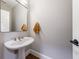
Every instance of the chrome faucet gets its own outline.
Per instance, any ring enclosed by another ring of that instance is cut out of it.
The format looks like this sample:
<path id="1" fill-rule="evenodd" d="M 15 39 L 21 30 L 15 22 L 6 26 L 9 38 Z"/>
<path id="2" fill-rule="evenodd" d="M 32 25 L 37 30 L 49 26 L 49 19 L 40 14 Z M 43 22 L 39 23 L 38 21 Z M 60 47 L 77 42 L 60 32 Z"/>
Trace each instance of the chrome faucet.
<path id="1" fill-rule="evenodd" d="M 17 41 L 22 41 L 20 40 L 24 37 L 18 37 L 13 40 Z"/>

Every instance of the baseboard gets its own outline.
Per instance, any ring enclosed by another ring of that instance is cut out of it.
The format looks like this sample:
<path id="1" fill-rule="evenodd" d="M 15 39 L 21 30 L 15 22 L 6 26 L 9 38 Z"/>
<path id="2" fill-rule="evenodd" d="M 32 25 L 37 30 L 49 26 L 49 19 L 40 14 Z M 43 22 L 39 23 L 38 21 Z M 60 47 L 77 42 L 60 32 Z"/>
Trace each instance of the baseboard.
<path id="1" fill-rule="evenodd" d="M 30 53 L 41 59 L 53 59 L 49 57 L 36 51 L 31 49 L 30 49 L 26 52 L 26 56 L 30 54 Z"/>
<path id="2" fill-rule="evenodd" d="M 27 56 L 31 53 L 31 49 L 30 49 L 26 51 L 25 56 Z"/>

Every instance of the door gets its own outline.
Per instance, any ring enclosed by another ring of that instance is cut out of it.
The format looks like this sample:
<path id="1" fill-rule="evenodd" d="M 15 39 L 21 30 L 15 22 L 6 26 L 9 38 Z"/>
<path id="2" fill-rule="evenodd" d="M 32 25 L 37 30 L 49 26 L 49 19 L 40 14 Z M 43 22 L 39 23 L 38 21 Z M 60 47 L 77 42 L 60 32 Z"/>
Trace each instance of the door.
<path id="1" fill-rule="evenodd" d="M 79 0 L 73 0 L 73 5 L 72 3 L 73 7 L 72 5 L 73 9 L 73 41 L 72 39 L 73 43 L 72 41 L 73 45 L 73 59 L 79 59 Z"/>

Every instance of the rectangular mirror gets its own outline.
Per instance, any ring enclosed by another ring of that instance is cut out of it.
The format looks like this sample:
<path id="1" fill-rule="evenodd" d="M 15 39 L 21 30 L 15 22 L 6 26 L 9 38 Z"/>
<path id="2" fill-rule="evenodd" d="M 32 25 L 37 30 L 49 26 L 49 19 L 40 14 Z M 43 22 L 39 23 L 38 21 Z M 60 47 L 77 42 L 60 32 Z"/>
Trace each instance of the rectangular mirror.
<path id="1" fill-rule="evenodd" d="M 20 31 L 27 31 L 27 28 L 28 26 L 27 26 L 27 8 L 23 7 L 27 5 L 23 3 L 23 1 L 21 2 L 21 0 L 20 1 L 19 0 L 18 1 L 17 0 L 2 0 L 0 1 L 0 32 L 20 32 Z M 19 2 L 21 2 L 20 4 Z M 22 2 L 23 4 L 21 4 Z M 24 0 L 24 1 L 26 1 Z M 27 3 L 25 2 L 25 3 Z"/>

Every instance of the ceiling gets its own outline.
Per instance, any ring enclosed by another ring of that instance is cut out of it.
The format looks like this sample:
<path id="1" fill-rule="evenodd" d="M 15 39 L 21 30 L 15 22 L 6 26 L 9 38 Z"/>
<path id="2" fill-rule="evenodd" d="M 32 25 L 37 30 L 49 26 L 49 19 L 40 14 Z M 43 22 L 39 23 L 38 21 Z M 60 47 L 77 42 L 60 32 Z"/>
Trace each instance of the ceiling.
<path id="1" fill-rule="evenodd" d="M 2 0 L 8 4 L 8 5 L 13 6 L 17 4 L 16 0 Z"/>
<path id="2" fill-rule="evenodd" d="M 17 3 L 17 1 L 15 0 L 2 0 L 5 2 L 9 5 L 11 6 L 15 6 Z M 26 5 L 27 4 L 26 0 L 18 0 L 21 4 Z"/>

